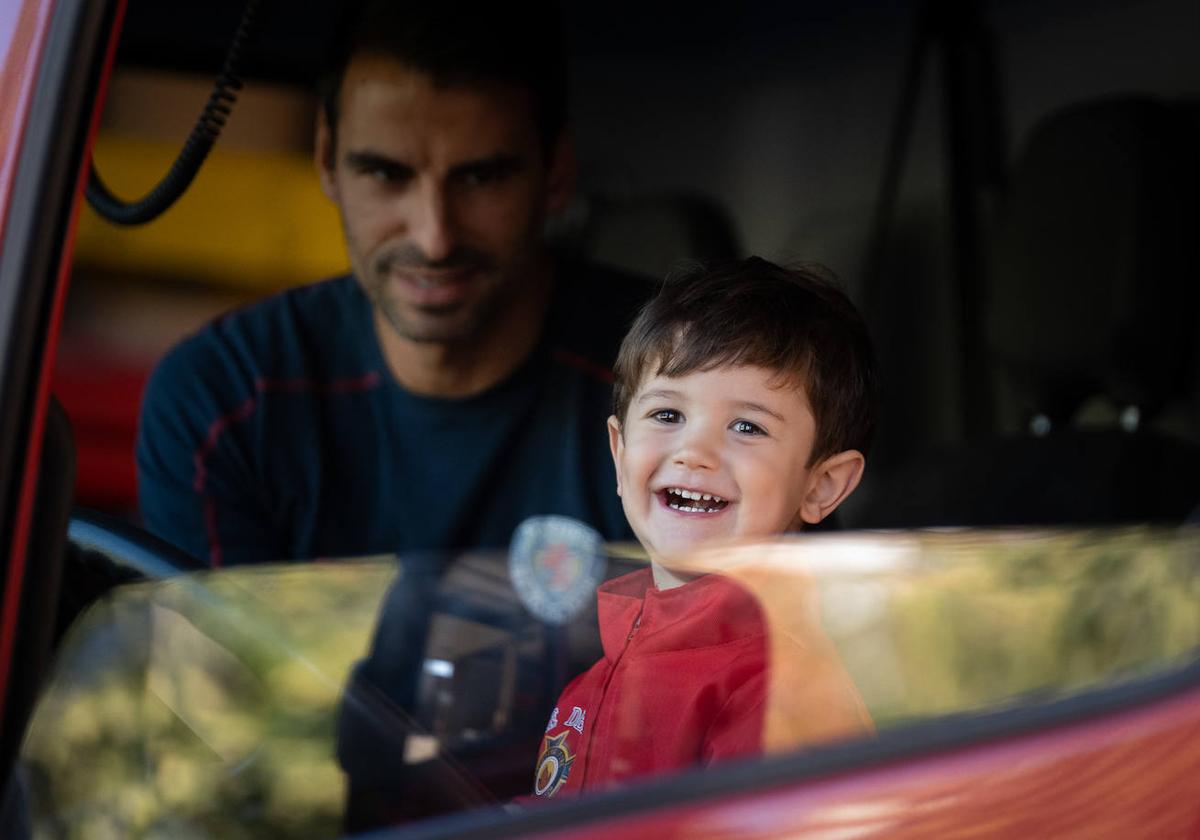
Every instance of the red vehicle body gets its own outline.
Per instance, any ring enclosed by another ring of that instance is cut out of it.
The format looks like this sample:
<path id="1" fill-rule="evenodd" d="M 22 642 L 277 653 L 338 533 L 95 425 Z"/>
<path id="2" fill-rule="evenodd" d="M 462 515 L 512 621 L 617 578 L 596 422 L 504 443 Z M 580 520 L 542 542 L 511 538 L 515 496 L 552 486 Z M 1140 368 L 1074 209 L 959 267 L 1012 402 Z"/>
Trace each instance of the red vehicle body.
<path id="1" fill-rule="evenodd" d="M 1017 735 L 1011 732 L 980 737 L 981 743 L 889 760 L 801 783 L 784 784 L 712 801 L 703 801 L 556 834 L 561 837 L 634 838 L 727 836 L 765 838 L 837 835 L 845 831 L 868 837 L 979 837 L 1068 836 L 1111 837 L 1149 836 L 1192 837 L 1200 826 L 1194 802 L 1197 787 L 1190 781 L 1200 761 L 1197 691 L 1193 688 L 1168 699 L 1091 720 L 1051 724 L 1043 730 Z"/>

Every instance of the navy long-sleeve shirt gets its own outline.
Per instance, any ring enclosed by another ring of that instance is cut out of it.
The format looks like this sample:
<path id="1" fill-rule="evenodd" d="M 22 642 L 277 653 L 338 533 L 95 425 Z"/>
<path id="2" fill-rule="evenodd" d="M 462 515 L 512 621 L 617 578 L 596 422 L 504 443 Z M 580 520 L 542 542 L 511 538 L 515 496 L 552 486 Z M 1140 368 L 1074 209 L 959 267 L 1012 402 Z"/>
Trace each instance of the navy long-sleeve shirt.
<path id="1" fill-rule="evenodd" d="M 378 345 L 368 298 L 351 275 L 295 289 L 220 318 L 169 352 L 150 379 L 144 399 L 137 448 L 140 507 L 147 529 L 214 566 L 265 561 L 504 546 L 521 520 L 536 514 L 563 514 L 588 522 L 610 540 L 630 537 L 618 499 L 605 426 L 611 401 L 609 368 L 622 335 L 650 288 L 646 281 L 586 266 L 561 270 L 545 333 L 533 354 L 510 377 L 481 394 L 459 399 L 430 398 L 407 393 L 392 377 Z"/>

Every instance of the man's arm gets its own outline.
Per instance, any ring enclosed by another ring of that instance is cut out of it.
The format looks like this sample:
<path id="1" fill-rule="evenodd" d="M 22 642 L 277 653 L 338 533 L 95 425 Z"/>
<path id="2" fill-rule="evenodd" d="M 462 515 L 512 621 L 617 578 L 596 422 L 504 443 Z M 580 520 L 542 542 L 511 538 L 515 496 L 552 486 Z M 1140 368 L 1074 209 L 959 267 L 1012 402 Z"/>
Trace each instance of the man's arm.
<path id="1" fill-rule="evenodd" d="M 258 475 L 251 431 L 258 399 L 252 381 L 239 383 L 228 373 L 233 367 L 214 344 L 211 334 L 203 333 L 184 342 L 160 362 L 148 384 L 143 399 L 136 450 L 139 503 L 146 529 L 214 567 L 280 559 L 276 535 L 272 533 L 270 513 Z"/>

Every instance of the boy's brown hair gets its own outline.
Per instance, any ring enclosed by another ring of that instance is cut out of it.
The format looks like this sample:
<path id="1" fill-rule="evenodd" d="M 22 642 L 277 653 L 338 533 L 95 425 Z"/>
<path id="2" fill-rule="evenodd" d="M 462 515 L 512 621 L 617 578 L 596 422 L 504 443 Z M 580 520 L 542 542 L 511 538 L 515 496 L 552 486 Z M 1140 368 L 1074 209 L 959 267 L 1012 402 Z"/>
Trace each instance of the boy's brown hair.
<path id="1" fill-rule="evenodd" d="M 816 422 L 816 437 L 808 467 L 837 452 L 853 449 L 866 453 L 874 430 L 878 386 L 875 360 L 866 324 L 848 297 L 832 283 L 831 274 L 817 266 L 781 267 L 757 256 L 738 261 L 695 266 L 670 275 L 652 300 L 642 310 L 623 341 L 614 370 L 614 413 L 622 424 L 635 392 L 647 378 L 659 375 L 677 377 L 722 366 L 755 366 L 778 372 L 781 386 L 802 387 Z"/>

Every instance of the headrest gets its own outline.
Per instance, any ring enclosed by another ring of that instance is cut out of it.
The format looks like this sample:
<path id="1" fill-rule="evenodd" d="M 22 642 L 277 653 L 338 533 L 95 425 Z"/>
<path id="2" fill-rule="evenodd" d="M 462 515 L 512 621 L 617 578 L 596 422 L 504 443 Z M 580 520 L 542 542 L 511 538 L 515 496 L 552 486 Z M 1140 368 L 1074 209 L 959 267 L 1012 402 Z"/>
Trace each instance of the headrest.
<path id="1" fill-rule="evenodd" d="M 1040 412 L 1055 420 L 1068 418 L 1085 398 L 1101 393 L 1119 405 L 1140 406 L 1144 417 L 1155 412 L 1187 382 L 1196 351 L 1197 285 L 1200 281 L 1200 181 L 1197 176 L 1200 147 L 1194 122 L 1183 109 L 1147 98 L 1120 98 L 1082 104 L 1051 114 L 1034 129 L 1019 158 L 1000 217 L 989 287 L 987 343 L 1027 416 Z"/>
<path id="2" fill-rule="evenodd" d="M 739 253 L 738 239 L 733 222 L 720 204 L 704 196 L 687 194 L 669 194 L 625 198 L 593 197 L 588 200 L 586 219 L 580 236 L 582 252 L 588 259 L 658 279 L 662 278 L 681 259 L 721 260 L 735 258 Z"/>

